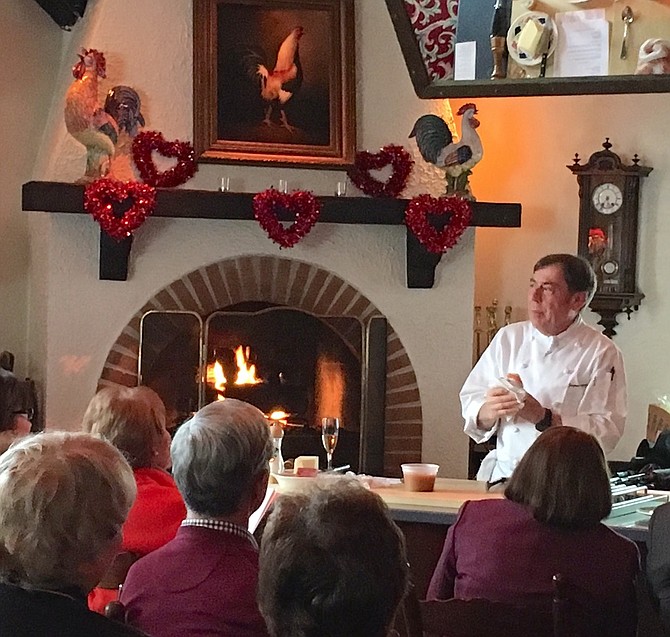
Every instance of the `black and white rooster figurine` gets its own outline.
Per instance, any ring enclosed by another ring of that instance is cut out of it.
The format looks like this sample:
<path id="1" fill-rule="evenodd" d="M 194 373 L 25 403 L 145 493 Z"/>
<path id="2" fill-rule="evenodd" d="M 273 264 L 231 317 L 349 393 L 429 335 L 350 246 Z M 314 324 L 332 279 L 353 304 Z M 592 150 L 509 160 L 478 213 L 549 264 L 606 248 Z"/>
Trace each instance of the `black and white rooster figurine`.
<path id="1" fill-rule="evenodd" d="M 420 117 L 416 122 L 409 137 L 415 137 L 419 151 L 424 160 L 446 170 L 447 193 L 461 196 L 468 199 L 474 200 L 470 189 L 469 178 L 473 167 L 482 159 L 483 153 L 482 143 L 476 130 L 480 123 L 476 118 L 477 110 L 475 103 L 465 103 L 456 114 L 461 116 L 461 136 L 459 142 L 454 142 L 452 133 L 444 120 L 437 116 L 430 114 Z"/>

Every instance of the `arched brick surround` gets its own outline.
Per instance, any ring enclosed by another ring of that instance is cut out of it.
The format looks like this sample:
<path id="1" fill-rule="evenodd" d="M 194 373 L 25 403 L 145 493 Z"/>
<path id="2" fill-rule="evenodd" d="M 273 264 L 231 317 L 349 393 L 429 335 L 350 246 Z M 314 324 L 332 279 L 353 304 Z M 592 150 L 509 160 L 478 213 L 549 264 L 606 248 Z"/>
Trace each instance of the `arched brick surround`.
<path id="1" fill-rule="evenodd" d="M 363 294 L 333 273 L 308 263 L 279 257 L 251 255 L 226 259 L 191 272 L 162 289 L 137 312 L 122 331 L 108 354 L 99 382 L 100 386 L 115 384 L 133 386 L 137 384 L 137 365 L 139 350 L 139 329 L 141 316 L 149 310 L 188 310 L 197 312 L 204 318 L 214 311 L 245 301 L 259 301 L 288 306 L 321 316 L 344 316 L 355 317 L 365 323 L 369 317 L 383 315 Z M 421 460 L 422 420 L 420 397 L 414 371 L 404 347 L 398 336 L 389 323 L 387 337 L 387 365 L 385 467 L 385 475 L 398 475 L 400 462 L 415 462 Z"/>

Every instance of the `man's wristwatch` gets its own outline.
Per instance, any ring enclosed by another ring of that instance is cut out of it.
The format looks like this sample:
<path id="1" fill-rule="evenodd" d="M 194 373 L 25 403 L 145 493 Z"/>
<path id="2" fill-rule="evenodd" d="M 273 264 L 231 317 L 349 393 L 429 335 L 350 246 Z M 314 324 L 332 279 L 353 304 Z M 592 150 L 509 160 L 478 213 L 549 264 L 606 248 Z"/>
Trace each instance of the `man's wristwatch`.
<path id="1" fill-rule="evenodd" d="M 552 417 L 553 415 L 551 410 L 545 407 L 544 415 L 542 419 L 534 425 L 537 431 L 543 432 L 551 426 L 552 422 Z"/>

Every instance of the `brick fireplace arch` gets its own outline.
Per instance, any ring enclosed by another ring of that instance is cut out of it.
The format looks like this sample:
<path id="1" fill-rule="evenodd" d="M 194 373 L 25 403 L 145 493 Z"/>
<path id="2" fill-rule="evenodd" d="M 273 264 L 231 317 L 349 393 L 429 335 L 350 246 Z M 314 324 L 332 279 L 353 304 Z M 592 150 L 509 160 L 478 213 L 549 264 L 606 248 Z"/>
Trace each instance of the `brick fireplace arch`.
<path id="1" fill-rule="evenodd" d="M 334 273 L 308 263 L 280 257 L 251 255 L 226 259 L 195 270 L 174 281 L 148 300 L 123 329 L 107 356 L 99 381 L 99 386 L 114 384 L 133 386 L 137 384 L 137 369 L 139 350 L 139 331 L 141 317 L 148 311 L 186 310 L 196 312 L 204 318 L 213 312 L 241 302 L 258 301 L 291 307 L 321 316 L 349 316 L 365 322 L 369 317 L 383 315 L 364 295 Z M 414 370 L 403 345 L 390 323 L 387 330 L 387 363 L 385 417 L 385 475 L 400 475 L 400 462 L 415 462 L 421 460 L 422 418 L 420 398 Z"/>

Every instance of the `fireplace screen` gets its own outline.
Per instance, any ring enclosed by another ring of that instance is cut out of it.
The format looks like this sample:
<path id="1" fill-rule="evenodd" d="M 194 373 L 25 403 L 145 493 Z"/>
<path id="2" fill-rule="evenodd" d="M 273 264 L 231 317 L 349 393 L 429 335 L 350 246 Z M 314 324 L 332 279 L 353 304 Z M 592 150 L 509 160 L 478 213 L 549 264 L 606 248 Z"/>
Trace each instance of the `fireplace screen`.
<path id="1" fill-rule="evenodd" d="M 280 419 L 284 428 L 283 456 L 287 459 L 302 455 L 318 455 L 324 460 L 319 424 L 325 416 L 339 417 L 342 427 L 334 456 L 335 465 L 350 464 L 354 470 L 373 470 L 378 463 L 370 459 L 383 451 L 383 399 L 385 372 L 377 364 L 382 357 L 385 363 L 385 320 L 383 324 L 384 340 L 378 328 L 376 337 L 370 338 L 370 327 L 351 317 L 316 316 L 297 309 L 260 303 L 244 303 L 212 313 L 204 321 L 194 313 L 150 312 L 142 318 L 140 349 L 140 382 L 154 388 L 164 400 L 172 425 L 177 426 L 198 408 L 215 400 L 240 399 L 255 405 L 269 417 Z M 369 364 L 371 344 L 375 364 Z"/>

